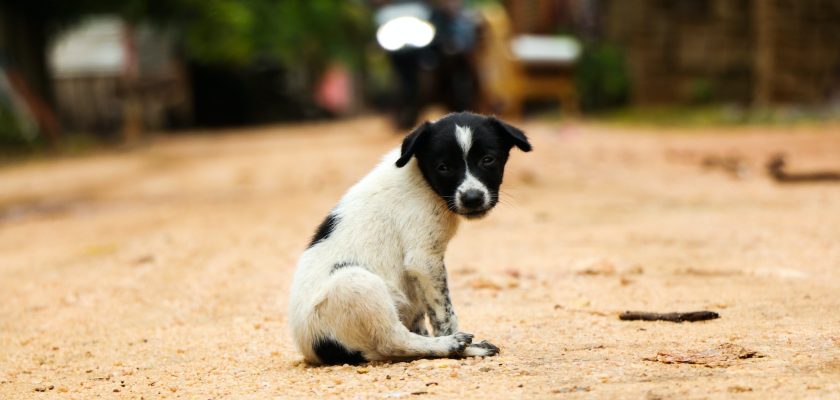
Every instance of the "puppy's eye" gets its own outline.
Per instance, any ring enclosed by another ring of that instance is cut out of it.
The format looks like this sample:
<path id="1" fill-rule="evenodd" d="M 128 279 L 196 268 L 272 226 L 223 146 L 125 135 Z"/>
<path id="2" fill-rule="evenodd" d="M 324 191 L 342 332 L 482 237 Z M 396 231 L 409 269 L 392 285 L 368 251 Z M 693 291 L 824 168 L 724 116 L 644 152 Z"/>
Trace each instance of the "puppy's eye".
<path id="1" fill-rule="evenodd" d="M 436 168 L 438 172 L 443 172 L 441 173 L 449 172 L 450 170 L 450 168 L 444 163 L 440 163 Z"/>
<path id="2" fill-rule="evenodd" d="M 484 156 L 480 161 L 480 164 L 483 166 L 490 166 L 494 164 L 496 160 L 494 157 L 487 155 L 488 156 Z"/>

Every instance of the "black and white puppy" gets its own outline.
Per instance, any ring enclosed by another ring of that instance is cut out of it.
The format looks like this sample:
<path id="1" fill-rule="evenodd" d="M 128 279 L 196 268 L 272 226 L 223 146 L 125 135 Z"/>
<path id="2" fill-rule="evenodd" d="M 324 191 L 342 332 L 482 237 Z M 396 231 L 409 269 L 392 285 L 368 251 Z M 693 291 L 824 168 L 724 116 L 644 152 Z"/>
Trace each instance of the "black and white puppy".
<path id="1" fill-rule="evenodd" d="M 448 289 L 444 253 L 459 224 L 458 216 L 480 218 L 497 204 L 505 166 L 512 146 L 530 152 L 531 146 L 523 132 L 495 118 L 468 113 L 456 113 L 418 127 L 405 138 L 401 147 L 388 154 L 381 164 L 350 189 L 318 228 L 309 246 L 299 260 L 292 285 L 288 320 L 295 343 L 308 363 L 353 364 L 368 361 L 439 357 L 488 356 L 498 354 L 499 348 L 487 342 L 472 343 L 473 335 L 459 332 Z M 431 330 L 431 337 L 426 326 L 427 316 Z"/>

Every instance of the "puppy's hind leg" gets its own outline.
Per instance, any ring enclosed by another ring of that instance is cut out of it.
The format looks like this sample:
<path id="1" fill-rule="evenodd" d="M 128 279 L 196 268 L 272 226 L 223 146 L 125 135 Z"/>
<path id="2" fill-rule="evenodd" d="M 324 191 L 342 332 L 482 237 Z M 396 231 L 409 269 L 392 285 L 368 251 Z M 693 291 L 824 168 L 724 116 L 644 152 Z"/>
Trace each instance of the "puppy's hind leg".
<path id="1" fill-rule="evenodd" d="M 313 318 L 319 326 L 317 334 L 313 336 L 314 351 L 322 363 L 337 363 L 349 361 L 395 360 L 402 359 L 448 357 L 463 357 L 472 340 L 472 335 L 463 333 L 437 337 L 425 337 L 412 332 L 400 321 L 394 301 L 384 281 L 379 277 L 360 267 L 354 266 L 340 269 L 332 274 L 322 301 L 315 308 Z M 327 347 L 318 348 L 318 343 L 328 343 Z M 331 355 L 338 355 L 343 357 L 335 357 L 335 362 L 331 362 Z"/>
<path id="2" fill-rule="evenodd" d="M 426 316 L 425 312 L 418 312 L 414 317 L 410 319 L 411 323 L 407 327 L 411 332 L 423 336 L 429 336 L 429 332 L 426 326 Z"/>

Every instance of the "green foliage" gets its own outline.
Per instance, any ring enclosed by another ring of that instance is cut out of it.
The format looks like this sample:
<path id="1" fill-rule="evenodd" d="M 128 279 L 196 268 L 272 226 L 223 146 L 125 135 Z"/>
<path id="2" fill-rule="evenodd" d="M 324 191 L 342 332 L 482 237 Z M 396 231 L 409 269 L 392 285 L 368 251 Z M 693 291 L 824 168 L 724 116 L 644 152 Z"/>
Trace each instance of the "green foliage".
<path id="1" fill-rule="evenodd" d="M 600 114 L 599 118 L 603 121 L 625 125 L 688 128 L 696 127 L 701 128 L 720 126 L 759 125 L 766 126 L 786 126 L 808 124 L 836 123 L 840 121 L 840 109 L 828 107 L 797 107 L 753 108 L 740 105 L 708 104 L 706 105 L 671 105 L 636 107 L 629 107 Z"/>
<path id="2" fill-rule="evenodd" d="M 42 25 L 51 32 L 65 27 L 88 15 L 101 14 L 118 14 L 131 21 L 154 23 L 175 32 L 188 57 L 198 62 L 243 64 L 258 58 L 266 57 L 278 59 L 286 63 L 300 63 L 311 66 L 339 59 L 352 66 L 361 59 L 361 46 L 373 37 L 370 11 L 363 0 L 24 0 L 0 0 L 0 8 L 6 7 Z"/>
<path id="3" fill-rule="evenodd" d="M 496 5 L 501 3 L 501 0 L 466 0 L 465 2 L 468 6 L 468 7 L 476 9 L 487 5 Z"/>
<path id="4" fill-rule="evenodd" d="M 360 59 L 360 47 L 373 36 L 368 8 L 361 1 L 352 0 L 171 0 L 164 5 L 151 2 L 145 11 L 135 12 L 139 19 L 155 22 L 171 28 L 181 37 L 183 48 L 191 59 L 206 63 L 246 63 L 258 58 L 276 59 L 287 64 L 300 64 L 317 68 L 332 60 L 340 59 L 353 66 Z"/>
<path id="5" fill-rule="evenodd" d="M 696 105 L 709 104 L 715 99 L 715 90 L 713 80 L 702 78 L 691 81 L 689 88 L 688 99 L 690 103 Z"/>
<path id="6" fill-rule="evenodd" d="M 0 153 L 12 152 L 13 153 L 31 149 L 38 145 L 36 136 L 31 128 L 27 129 L 9 108 L 0 102 Z"/>
<path id="7" fill-rule="evenodd" d="M 23 136 L 19 131 L 17 120 L 12 113 L 0 104 L 0 146 L 5 146 L 12 142 L 19 142 Z"/>
<path id="8" fill-rule="evenodd" d="M 616 47 L 604 44 L 592 43 L 586 45 L 576 70 L 576 84 L 580 99 L 581 107 L 586 111 L 601 111 L 626 105 L 629 100 L 630 90 L 630 80 L 627 68 L 622 52 Z"/>
<path id="9" fill-rule="evenodd" d="M 165 21 L 171 24 L 183 24 L 179 27 L 183 35 L 182 39 L 187 55 L 194 59 L 211 62 L 225 61 L 236 63 L 241 63 L 249 60 L 253 53 L 254 45 L 251 39 L 255 17 L 245 2 L 226 0 L 210 0 L 191 4 L 190 17 L 181 22 L 173 21 Z"/>
<path id="10" fill-rule="evenodd" d="M 294 1 L 246 0 L 253 19 L 250 35 L 250 41 L 254 46 L 254 54 L 263 57 L 275 57 L 287 64 L 302 63 L 306 65 L 322 66 L 329 61 L 340 60 L 352 66 L 357 65 L 361 59 L 363 45 L 373 37 L 373 32 L 368 8 L 360 1 L 322 0 Z"/>

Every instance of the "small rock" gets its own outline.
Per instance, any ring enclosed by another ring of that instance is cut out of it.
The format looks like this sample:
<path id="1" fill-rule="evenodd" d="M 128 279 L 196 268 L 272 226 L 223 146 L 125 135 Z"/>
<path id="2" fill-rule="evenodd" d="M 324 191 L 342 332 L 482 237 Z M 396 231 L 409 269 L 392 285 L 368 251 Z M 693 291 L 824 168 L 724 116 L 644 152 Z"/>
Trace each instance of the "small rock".
<path id="1" fill-rule="evenodd" d="M 153 255 L 149 254 L 145 255 L 143 255 L 138 257 L 133 260 L 133 263 L 136 265 L 145 264 L 154 262 L 155 258 Z"/>
<path id="2" fill-rule="evenodd" d="M 591 388 L 587 386 L 571 386 L 573 387 L 568 387 L 564 388 L 556 389 L 551 390 L 551 393 L 556 394 L 562 393 L 585 392 L 590 392 Z"/>
<path id="3" fill-rule="evenodd" d="M 469 283 L 469 286 L 474 289 L 487 289 L 499 291 L 504 287 L 500 283 L 490 279 L 482 277 L 480 277 L 473 280 Z"/>
<path id="4" fill-rule="evenodd" d="M 459 364 L 458 360 L 450 359 L 440 359 L 432 362 L 432 365 L 436 368 L 454 368 L 459 366 Z"/>
<path id="5" fill-rule="evenodd" d="M 634 265 L 623 272 L 624 274 L 631 275 L 640 275 L 644 273 L 644 268 L 640 265 L 636 264 L 638 265 Z"/>
<path id="6" fill-rule="evenodd" d="M 508 276 L 506 277 L 493 278 L 483 277 L 479 277 L 469 282 L 469 286 L 474 289 L 487 289 L 497 291 L 504 289 L 510 289 L 519 287 L 519 279 Z"/>
<path id="7" fill-rule="evenodd" d="M 484 366 L 486 367 L 483 367 L 479 368 L 479 371 L 482 372 L 490 372 L 492 368 Z"/>
<path id="8" fill-rule="evenodd" d="M 587 307 L 591 304 L 590 300 L 584 298 L 580 298 L 572 302 L 572 306 L 575 308 L 583 308 Z"/>
<path id="9" fill-rule="evenodd" d="M 597 260 L 593 262 L 587 262 L 583 268 L 577 270 L 577 275 L 600 276 L 610 276 L 615 274 L 616 269 L 612 262 L 605 260 Z"/>
<path id="10" fill-rule="evenodd" d="M 736 386 L 731 386 L 727 388 L 727 391 L 731 393 L 737 393 L 750 392 L 754 390 L 750 387 L 735 385 Z"/>

